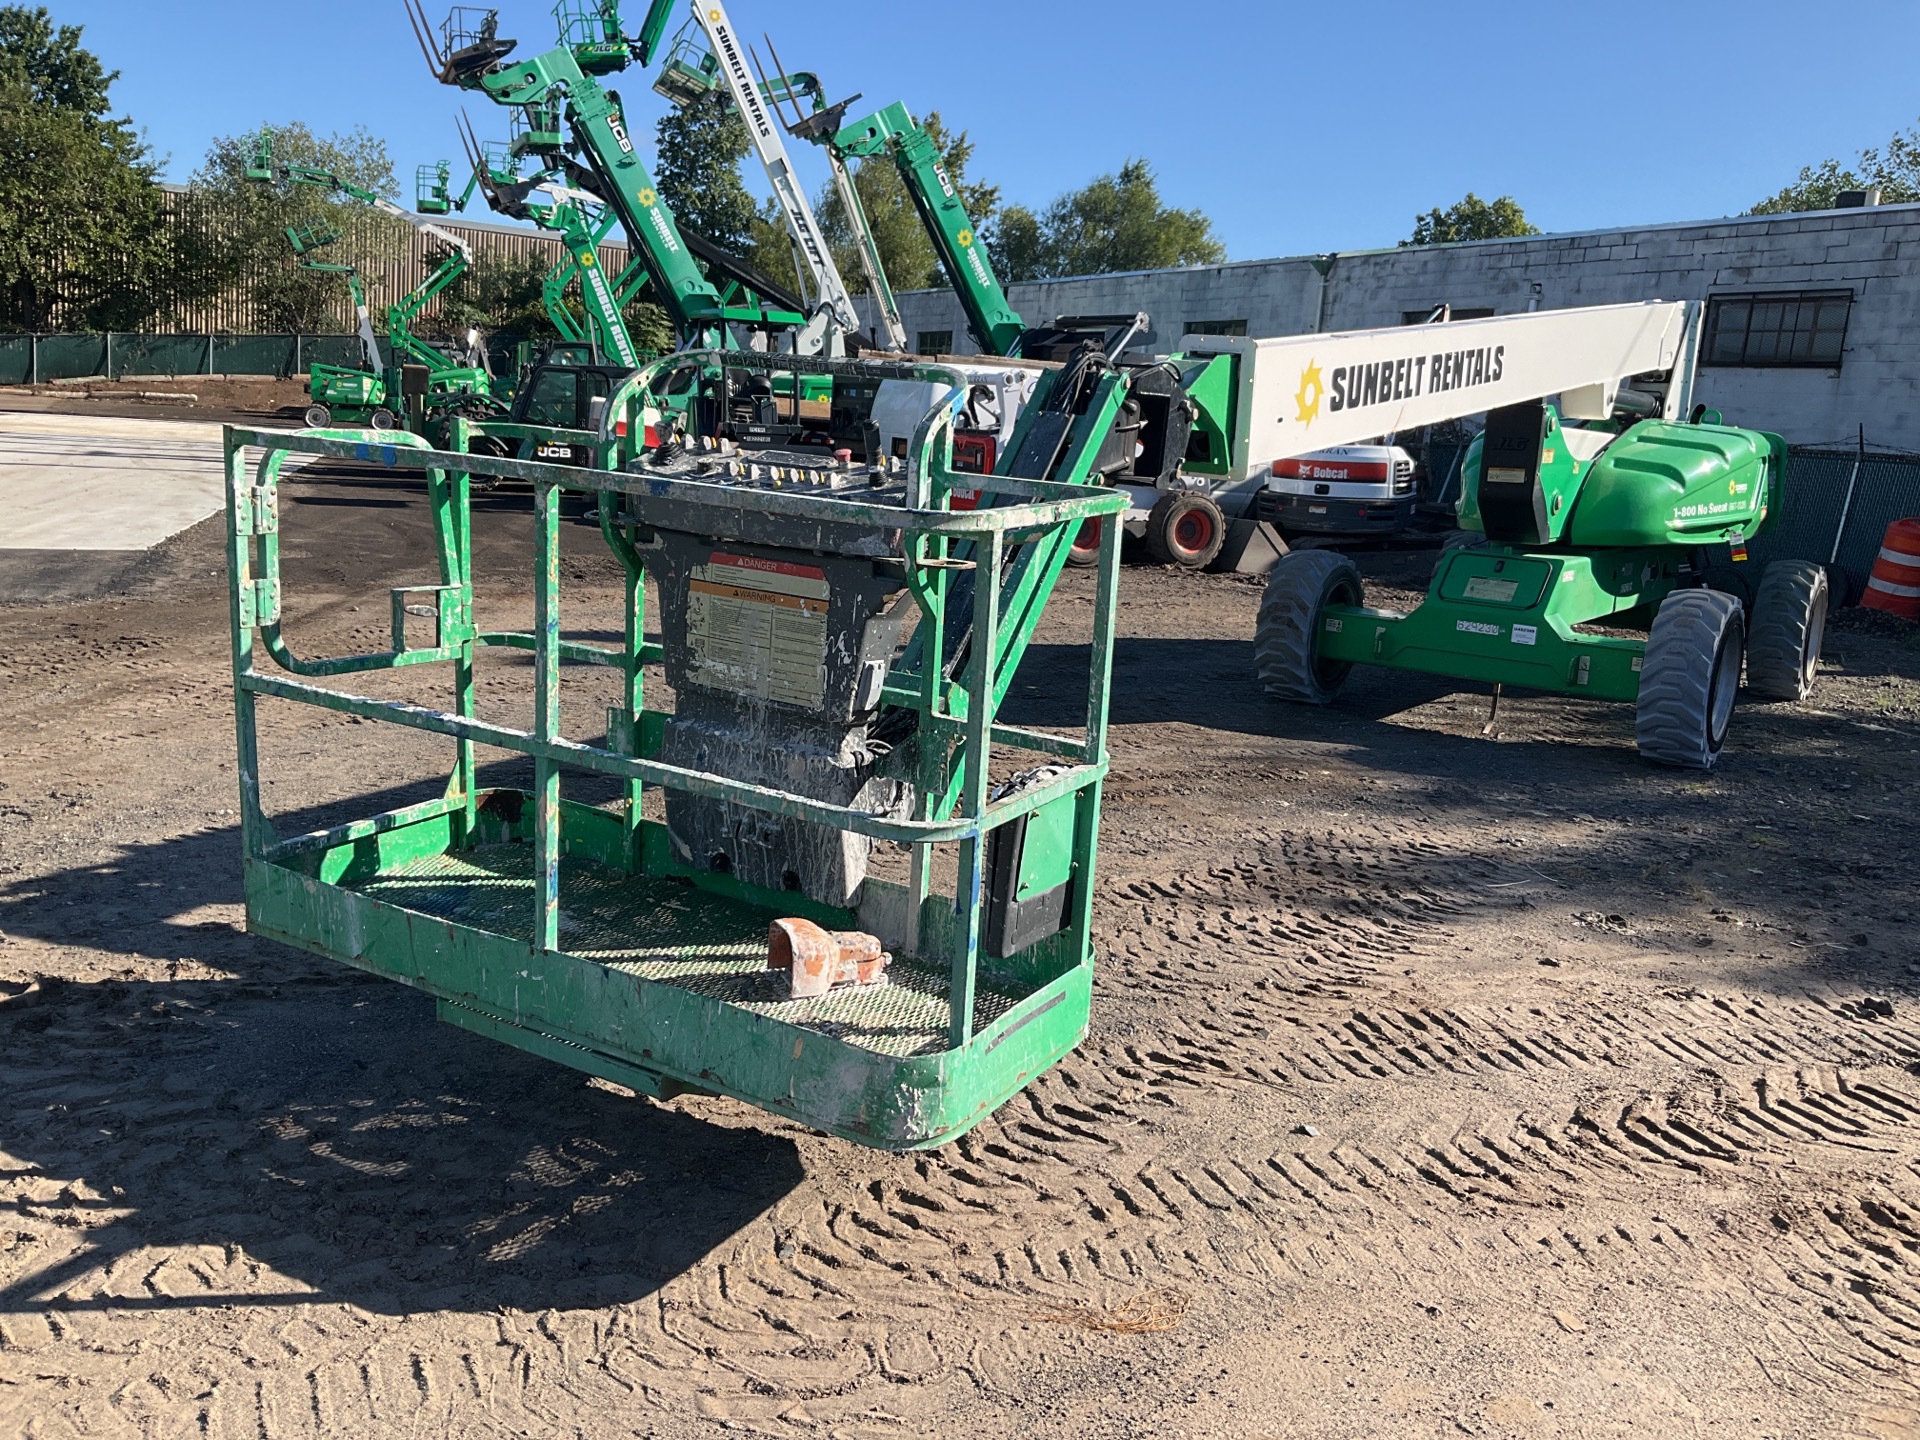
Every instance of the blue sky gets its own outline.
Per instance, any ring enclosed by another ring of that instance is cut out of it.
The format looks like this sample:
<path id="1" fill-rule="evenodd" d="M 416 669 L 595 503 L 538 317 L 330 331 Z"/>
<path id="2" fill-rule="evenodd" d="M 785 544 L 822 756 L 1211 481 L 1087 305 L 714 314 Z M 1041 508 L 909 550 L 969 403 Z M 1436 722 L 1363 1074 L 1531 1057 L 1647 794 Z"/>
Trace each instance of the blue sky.
<path id="1" fill-rule="evenodd" d="M 977 141 L 973 175 L 1000 183 L 1005 197 L 1037 206 L 1138 154 L 1154 164 L 1168 202 L 1204 209 L 1235 259 L 1390 245 L 1407 234 L 1416 213 L 1474 190 L 1487 199 L 1508 192 L 1549 232 L 1736 214 L 1828 154 L 1847 157 L 1920 119 L 1920 5 L 1913 0 L 1671 0 L 1655 5 L 1456 0 L 1322 0 L 1316 3 L 975 0 L 967 5 L 728 0 L 736 26 L 752 37 L 769 30 L 789 66 L 818 70 L 832 92 L 940 112 Z M 500 118 L 428 77 L 398 1 L 46 0 L 58 21 L 85 25 L 87 43 L 121 74 L 113 96 L 184 180 L 215 136 L 299 118 L 322 132 L 363 124 L 386 138 L 403 178 L 419 163 L 457 153 L 452 120 L 464 99 L 477 124 L 505 136 Z M 549 0 L 507 0 L 501 32 L 546 49 L 554 33 Z M 642 134 L 666 105 L 635 77 L 618 86 Z M 817 158 L 796 146 L 796 160 L 814 185 L 826 178 Z M 637 27 L 645 0 L 628 0 L 628 24 Z"/>

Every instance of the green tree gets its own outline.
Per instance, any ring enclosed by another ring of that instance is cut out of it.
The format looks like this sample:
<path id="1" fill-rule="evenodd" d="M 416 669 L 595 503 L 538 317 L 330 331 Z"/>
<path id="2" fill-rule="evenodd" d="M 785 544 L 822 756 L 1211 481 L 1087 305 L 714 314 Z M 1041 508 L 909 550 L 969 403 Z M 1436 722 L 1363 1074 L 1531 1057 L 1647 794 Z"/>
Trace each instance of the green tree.
<path id="1" fill-rule="evenodd" d="M 1920 202 L 1920 129 L 1909 129 L 1892 136 L 1884 149 L 1864 148 L 1850 167 L 1831 157 L 1817 166 L 1801 168 L 1797 180 L 1754 206 L 1751 214 L 1780 214 L 1833 208 L 1840 192 L 1879 187 L 1883 204 Z"/>
<path id="2" fill-rule="evenodd" d="M 302 269 L 288 242 L 287 229 L 329 225 L 344 237 L 315 258 L 372 270 L 375 259 L 403 241 L 405 224 L 311 185 L 251 181 L 246 173 L 257 147 L 259 131 L 216 138 L 190 182 L 189 204 L 202 284 L 220 293 L 242 290 L 252 301 L 256 322 L 265 329 L 304 332 L 351 327 L 346 289 L 341 277 Z M 272 127 L 272 153 L 276 162 L 332 171 L 347 182 L 394 200 L 399 186 L 384 141 L 359 126 L 349 134 L 320 137 L 300 121 Z M 377 317 L 391 297 L 369 296 Z"/>
<path id="3" fill-rule="evenodd" d="M 1225 260 L 1226 252 L 1203 211 L 1170 207 L 1162 201 L 1152 167 L 1142 158 L 1128 160 L 1117 173 L 1100 176 L 1082 188 L 1057 197 L 1039 216 L 1022 206 L 1010 206 L 1001 213 L 989 237 L 990 254 L 1005 281 L 1217 264 Z"/>
<path id="4" fill-rule="evenodd" d="M 894 163 L 877 157 L 859 164 L 853 181 L 871 228 L 889 285 L 896 290 L 924 289 L 945 283 L 938 257 Z M 977 231 L 983 233 L 999 207 L 1000 187 L 967 178 L 974 147 L 966 132 L 950 133 L 938 112 L 930 112 L 922 122 Z M 849 289 L 864 294 L 867 285 L 853 230 L 837 190 L 829 184 L 814 201 L 821 227 Z"/>
<path id="5" fill-rule="evenodd" d="M 536 255 L 515 261 L 480 255 L 442 294 L 438 322 L 443 335 L 458 335 L 473 327 L 486 332 L 496 347 L 557 336 L 543 303 L 543 280 L 549 266 Z"/>
<path id="6" fill-rule="evenodd" d="M 481 256 L 443 292 L 438 318 L 425 329 L 437 338 L 458 339 L 471 327 L 487 335 L 492 352 L 509 351 L 523 340 L 537 343 L 560 338 L 545 304 L 544 279 L 559 255 L 547 258 L 532 254 L 515 261 Z M 637 296 L 622 313 L 630 334 L 640 350 L 665 351 L 675 343 L 663 309 Z M 588 330 L 585 314 L 577 299 L 578 287 L 571 287 L 567 302 L 581 331 Z"/>
<path id="7" fill-rule="evenodd" d="M 714 89 L 687 106 L 670 108 L 657 125 L 658 159 L 653 173 L 659 191 L 680 223 L 731 252 L 742 253 L 751 246 L 760 209 L 741 178 L 740 165 L 752 146 L 748 130 L 725 93 Z"/>
<path id="8" fill-rule="evenodd" d="M 1402 248 L 1461 242 L 1540 235 L 1539 229 L 1528 222 L 1520 205 L 1509 194 L 1488 203 L 1470 191 L 1458 202 L 1444 210 L 1437 208 L 1417 217 L 1411 237 L 1398 243 Z"/>
<path id="9" fill-rule="evenodd" d="M 175 257 L 153 158 L 128 121 L 108 114 L 108 90 L 118 72 L 108 72 L 82 44 L 81 27 L 55 25 L 44 7 L 0 6 L 0 297 L 1 323 L 22 328 L 130 329 L 148 322 L 162 304 Z"/>
<path id="10" fill-rule="evenodd" d="M 98 58 L 81 45 L 82 29 L 76 26 L 55 26 L 45 7 L 6 6 L 0 9 L 0 66 L 11 80 L 26 85 L 36 105 L 87 117 L 97 124 L 115 124 L 104 119 L 109 106 L 108 89 L 119 73 L 105 71 Z"/>

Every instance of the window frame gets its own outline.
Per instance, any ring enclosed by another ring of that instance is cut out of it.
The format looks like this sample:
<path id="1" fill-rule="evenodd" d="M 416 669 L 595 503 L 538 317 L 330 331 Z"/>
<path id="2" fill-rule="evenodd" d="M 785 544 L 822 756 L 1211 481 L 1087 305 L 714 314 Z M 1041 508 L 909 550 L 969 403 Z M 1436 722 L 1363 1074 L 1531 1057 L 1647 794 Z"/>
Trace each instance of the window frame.
<path id="1" fill-rule="evenodd" d="M 1467 307 L 1451 307 L 1447 323 L 1496 317 L 1496 308 L 1492 306 L 1471 306 Z M 1429 318 L 1441 306 L 1437 304 L 1420 310 L 1402 310 L 1402 326 L 1418 326 L 1432 323 Z"/>
<path id="2" fill-rule="evenodd" d="M 1850 286 L 1811 290 L 1733 291 L 1709 295 L 1698 362 L 1699 368 L 1754 369 L 1802 369 L 1836 371 L 1842 368 L 1850 328 L 1852 307 L 1858 297 Z M 1808 335 L 1810 344 L 1824 332 L 1818 323 L 1820 305 L 1833 302 L 1845 303 L 1832 357 L 1780 358 L 1777 353 L 1780 338 Z M 1752 352 L 1755 334 L 1753 321 L 1756 308 L 1769 304 L 1812 308 L 1811 323 L 1803 330 L 1796 313 L 1795 323 L 1761 331 L 1761 336 L 1773 336 L 1776 349 L 1775 358 L 1755 358 Z M 1718 358 L 1722 318 L 1733 306 L 1745 307 L 1745 317 L 1738 358 Z"/>
<path id="3" fill-rule="evenodd" d="M 1248 334 L 1248 320 L 1240 318 L 1230 319 L 1187 321 L 1181 333 L 1229 338 L 1245 338 Z"/>
<path id="4" fill-rule="evenodd" d="M 954 353 L 953 348 L 955 332 L 951 330 L 916 331 L 916 354 L 922 357 L 936 357 L 940 355 Z M 945 345 L 929 348 L 928 340 L 945 336 Z"/>

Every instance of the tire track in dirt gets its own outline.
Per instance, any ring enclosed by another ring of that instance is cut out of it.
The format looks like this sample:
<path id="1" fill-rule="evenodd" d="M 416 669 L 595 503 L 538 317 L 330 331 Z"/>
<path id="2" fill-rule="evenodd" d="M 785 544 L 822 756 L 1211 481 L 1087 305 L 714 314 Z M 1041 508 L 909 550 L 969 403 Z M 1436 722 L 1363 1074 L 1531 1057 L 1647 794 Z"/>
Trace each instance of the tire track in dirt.
<path id="1" fill-rule="evenodd" d="M 152 1054 L 188 1070 L 219 1050 L 221 1015 L 152 987 L 98 987 L 92 1007 L 51 1008 L 39 1035 L 91 1063 L 6 1069 L 26 1151 L 45 1133 L 101 1132 L 122 1186 L 160 1179 L 172 1194 L 203 1187 L 196 1230 L 239 1232 L 221 1177 L 258 1166 L 272 1213 L 279 1184 L 326 1185 L 340 1233 L 279 1239 L 270 1264 L 244 1248 L 142 1241 L 120 1198 L 30 1166 L 0 1170 L 3 1252 L 39 1252 L 27 1293 L 46 1302 L 0 1315 L 8 1351 L 80 1350 L 121 1372 L 109 1397 L 74 1400 L 73 1425 L 174 1415 L 191 1400 L 210 1434 L 364 1433 L 445 1423 L 465 1404 L 558 1423 L 569 1406 L 696 1408 L 780 1434 L 825 1422 L 896 1431 L 969 1393 L 1014 1394 L 1035 1365 L 1084 1353 L 1085 1339 L 1033 1317 L 1231 1285 L 1395 1291 L 1426 1305 L 1496 1304 L 1518 1282 L 1539 1307 L 1573 1307 L 1587 1286 L 1707 1266 L 1738 1280 L 1727 1296 L 1808 1361 L 1806 1384 L 1900 1387 L 1920 1335 L 1915 1093 L 1887 1072 L 1911 1042 L 1897 1024 L 1871 1027 L 1826 1001 L 1685 995 L 1628 1015 L 1602 999 L 1503 1009 L 1418 1002 L 1401 991 L 1406 965 L 1444 956 L 1465 915 L 1445 852 L 1291 840 L 1240 864 L 1109 886 L 1099 905 L 1109 948 L 1094 1039 L 955 1146 L 928 1156 L 861 1156 L 855 1179 L 806 1187 L 641 1301 L 500 1315 L 442 1314 L 425 1335 L 359 1307 L 298 1300 L 312 1274 L 336 1292 L 381 1281 L 376 1228 L 419 1250 L 463 1242 L 494 1266 L 565 1263 L 565 1239 L 620 1193 L 628 1157 L 588 1130 L 527 1151 L 492 1210 L 435 1221 L 433 1181 L 461 1183 L 459 1141 L 472 1107 L 420 1100 L 269 1108 L 240 1154 L 195 1155 L 224 1131 L 197 1093 L 129 1094 Z M 205 1304 L 228 1348 L 168 1366 L 162 1391 L 151 1357 L 106 1360 L 127 1343 L 113 1305 Z M 1759 1202 L 1703 1214 L 1684 1187 L 1703 1179 L 1743 1184 Z M 668 1193 L 623 1214 L 623 1224 L 676 1224 Z M 1874 1073 L 1818 1061 L 1825 1046 L 1877 1055 Z M 1419 1079 L 1433 1102 L 1409 1117 L 1392 1096 Z M 1319 1113 L 1318 1134 L 1296 1134 L 1295 1117 Z"/>
<path id="2" fill-rule="evenodd" d="M 1436 1296 L 1493 1295 L 1536 1261 L 1624 1278 L 1705 1262 L 1740 1277 L 1753 1323 L 1773 1325 L 1853 1378 L 1912 1388 L 1904 1369 L 1920 1331 L 1920 1242 L 1912 1197 L 1883 1181 L 1875 1200 L 1850 1200 L 1861 1159 L 1912 1161 L 1920 1135 L 1920 1097 L 1896 1082 L 1824 1063 L 1907 1064 L 1914 1036 L 1892 1025 L 1859 1039 L 1856 1017 L 1827 1001 L 1691 995 L 1635 1013 L 1599 1000 L 1490 1011 L 1393 1002 L 1399 960 L 1442 953 L 1462 910 L 1444 853 L 1321 847 L 1295 838 L 1250 863 L 1108 887 L 1102 921 L 1112 945 L 1101 994 L 1127 1038 L 1086 1048 L 955 1145 L 799 1228 L 799 1252 L 834 1270 L 881 1264 L 963 1293 L 1034 1297 L 1257 1276 L 1279 1283 L 1421 1282 Z M 1295 1082 L 1365 1095 L 1417 1074 L 1541 1087 L 1537 1107 L 1479 1114 L 1409 1132 L 1360 1114 L 1352 1140 L 1207 1130 L 1194 1145 L 1185 1112 L 1199 1091 L 1242 1083 L 1274 1095 Z M 1831 1198 L 1801 1222 L 1828 1268 L 1792 1272 L 1810 1303 L 1775 1308 L 1773 1271 L 1735 1219 L 1664 1213 L 1698 1208 L 1674 1180 L 1731 1177 L 1764 1194 L 1779 1169 L 1818 1170 Z M 1661 1093 L 1631 1083 L 1677 1073 L 1687 1082 Z M 1512 1262 L 1482 1269 L 1489 1245 Z M 1381 886 L 1410 863 L 1412 879 Z"/>

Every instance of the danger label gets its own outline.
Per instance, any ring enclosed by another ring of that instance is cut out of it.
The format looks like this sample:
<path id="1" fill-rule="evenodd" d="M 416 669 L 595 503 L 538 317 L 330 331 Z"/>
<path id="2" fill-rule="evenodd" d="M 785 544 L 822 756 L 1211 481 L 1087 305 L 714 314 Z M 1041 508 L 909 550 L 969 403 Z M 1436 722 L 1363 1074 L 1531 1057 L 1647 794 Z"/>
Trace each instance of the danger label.
<path id="1" fill-rule="evenodd" d="M 692 575 L 688 605 L 688 639 L 692 657 L 691 678 L 698 682 L 750 696 L 817 709 L 823 701 L 826 678 L 826 644 L 831 587 L 823 571 L 813 567 L 716 552 Z"/>

